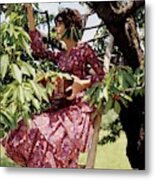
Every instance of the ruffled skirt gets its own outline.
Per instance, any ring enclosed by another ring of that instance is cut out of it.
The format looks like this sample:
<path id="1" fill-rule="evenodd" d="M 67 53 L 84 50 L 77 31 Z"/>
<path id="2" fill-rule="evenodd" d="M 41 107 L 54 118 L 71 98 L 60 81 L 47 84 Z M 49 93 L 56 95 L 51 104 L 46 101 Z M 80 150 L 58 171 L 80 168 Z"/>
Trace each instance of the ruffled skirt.
<path id="1" fill-rule="evenodd" d="M 77 103 L 60 109 L 55 112 L 51 111 L 42 113 L 38 115 L 34 115 L 32 118 L 32 121 L 29 127 L 22 120 L 16 129 L 11 131 L 8 136 L 4 139 L 2 144 L 5 148 L 7 155 L 18 164 L 22 166 L 28 167 L 65 168 L 78 168 L 78 158 L 80 152 L 86 152 L 90 148 L 93 131 L 93 123 L 91 119 L 92 110 L 87 103 L 83 102 L 79 102 Z"/>

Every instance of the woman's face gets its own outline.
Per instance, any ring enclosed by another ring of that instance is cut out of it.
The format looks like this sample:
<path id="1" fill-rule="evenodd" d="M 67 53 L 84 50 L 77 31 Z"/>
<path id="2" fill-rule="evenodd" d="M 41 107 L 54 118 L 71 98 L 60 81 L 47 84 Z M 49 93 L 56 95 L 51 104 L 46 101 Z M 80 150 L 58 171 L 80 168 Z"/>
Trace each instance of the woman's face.
<path id="1" fill-rule="evenodd" d="M 63 22 L 61 21 L 57 21 L 56 24 L 56 28 L 57 38 L 58 40 L 62 40 L 62 38 L 65 32 L 65 26 Z"/>

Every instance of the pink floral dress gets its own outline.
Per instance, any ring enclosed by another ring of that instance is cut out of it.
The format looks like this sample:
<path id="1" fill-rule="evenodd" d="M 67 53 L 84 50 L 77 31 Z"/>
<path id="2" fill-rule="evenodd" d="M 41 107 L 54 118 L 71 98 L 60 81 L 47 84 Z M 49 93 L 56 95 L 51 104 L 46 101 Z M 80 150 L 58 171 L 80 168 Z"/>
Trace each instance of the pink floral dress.
<path id="1" fill-rule="evenodd" d="M 60 107 L 55 111 L 50 110 L 33 116 L 30 127 L 26 126 L 25 121 L 21 121 L 16 129 L 11 131 L 7 137 L 3 141 L 3 145 L 5 148 L 8 156 L 18 164 L 22 166 L 31 167 L 35 167 L 66 168 L 77 168 L 79 164 L 77 164 L 80 151 L 81 152 L 86 152 L 91 146 L 91 142 L 93 131 L 93 120 L 91 119 L 91 115 L 94 110 L 88 104 L 88 103 L 81 100 L 81 93 L 79 93 L 76 98 L 68 103 L 67 100 L 62 102 L 63 104 L 61 108 Z M 69 55 L 66 55 L 65 52 L 53 52 L 46 49 L 42 41 L 42 38 L 39 32 L 37 30 L 29 33 L 32 41 L 31 46 L 34 53 L 42 58 L 48 57 L 47 58 L 55 61 L 62 72 L 67 72 L 75 75 L 82 79 L 91 78 L 92 84 L 103 79 L 104 75 L 103 67 L 99 62 L 94 52 L 91 48 L 87 43 L 81 43 L 76 46 L 71 50 Z M 89 64 L 95 72 L 93 76 L 89 74 L 87 68 Z"/>

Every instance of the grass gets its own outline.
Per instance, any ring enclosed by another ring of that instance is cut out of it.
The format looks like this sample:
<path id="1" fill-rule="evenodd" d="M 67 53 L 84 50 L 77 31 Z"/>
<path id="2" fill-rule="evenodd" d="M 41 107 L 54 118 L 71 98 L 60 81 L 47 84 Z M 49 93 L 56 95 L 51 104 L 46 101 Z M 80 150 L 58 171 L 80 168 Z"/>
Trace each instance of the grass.
<path id="1" fill-rule="evenodd" d="M 97 150 L 96 158 L 95 163 L 95 168 L 98 169 L 131 169 L 131 168 L 130 164 L 126 155 L 126 146 L 127 142 L 126 137 L 124 132 L 121 132 L 120 138 L 115 142 L 113 143 L 109 143 L 105 145 L 98 145 Z M 79 160 L 79 164 L 83 164 L 82 165 L 86 164 L 87 154 L 85 153 L 81 154 Z"/>

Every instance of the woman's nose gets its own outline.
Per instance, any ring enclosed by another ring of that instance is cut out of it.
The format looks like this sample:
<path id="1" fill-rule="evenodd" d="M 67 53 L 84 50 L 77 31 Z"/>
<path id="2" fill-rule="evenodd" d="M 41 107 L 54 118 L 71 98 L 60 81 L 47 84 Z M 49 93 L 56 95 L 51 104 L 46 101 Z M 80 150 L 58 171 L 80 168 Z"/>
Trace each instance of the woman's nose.
<path id="1" fill-rule="evenodd" d="M 56 25 L 55 29 L 58 34 L 60 28 L 57 26 Z"/>

